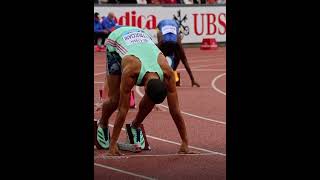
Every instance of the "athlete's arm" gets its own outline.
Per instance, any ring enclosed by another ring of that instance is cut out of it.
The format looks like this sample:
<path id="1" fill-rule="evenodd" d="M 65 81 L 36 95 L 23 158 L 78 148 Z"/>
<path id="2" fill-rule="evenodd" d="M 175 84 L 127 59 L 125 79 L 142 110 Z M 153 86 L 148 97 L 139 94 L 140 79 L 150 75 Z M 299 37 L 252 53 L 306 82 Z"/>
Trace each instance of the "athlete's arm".
<path id="1" fill-rule="evenodd" d="M 117 146 L 116 144 L 118 139 L 126 117 L 128 111 L 130 107 L 130 96 L 131 90 L 133 87 L 135 83 L 134 84 L 134 79 L 132 73 L 131 67 L 125 67 L 123 70 L 121 77 L 120 92 L 120 98 L 118 108 L 119 112 L 117 114 L 115 122 L 111 139 L 110 144 L 109 153 L 112 155 L 119 155 L 117 151 Z"/>
<path id="2" fill-rule="evenodd" d="M 159 48 L 162 42 L 162 33 L 157 27 L 157 38 L 158 42 L 158 46 Z"/>
<path id="3" fill-rule="evenodd" d="M 193 153 L 195 152 L 190 152 L 188 146 L 188 140 L 187 135 L 186 126 L 179 107 L 178 97 L 176 87 L 176 83 L 174 73 L 173 71 L 167 63 L 166 60 L 161 60 L 163 62 L 159 63 L 159 64 L 162 69 L 164 73 L 165 82 L 167 87 L 168 92 L 167 97 L 168 107 L 169 105 L 169 111 L 171 116 L 174 121 L 177 128 L 182 141 L 179 151 L 179 153 Z"/>
<path id="4" fill-rule="evenodd" d="M 168 101 L 169 111 L 179 131 L 180 136 L 182 140 L 182 143 L 184 143 L 187 145 L 188 145 L 187 134 L 185 124 L 182 116 L 180 110 L 176 88 L 175 80 L 173 71 L 172 70 L 167 74 L 169 74 L 167 88 L 168 86 L 167 103 Z"/>
<path id="5" fill-rule="evenodd" d="M 198 87 L 200 87 L 200 85 L 196 82 L 194 78 L 190 67 L 188 63 L 187 58 L 185 54 L 184 50 L 182 46 L 181 40 L 181 36 L 179 34 L 177 38 L 178 40 L 178 45 L 180 46 L 181 52 L 181 60 L 185 67 L 188 73 L 192 83 L 192 86 L 194 86 L 194 85 Z"/>

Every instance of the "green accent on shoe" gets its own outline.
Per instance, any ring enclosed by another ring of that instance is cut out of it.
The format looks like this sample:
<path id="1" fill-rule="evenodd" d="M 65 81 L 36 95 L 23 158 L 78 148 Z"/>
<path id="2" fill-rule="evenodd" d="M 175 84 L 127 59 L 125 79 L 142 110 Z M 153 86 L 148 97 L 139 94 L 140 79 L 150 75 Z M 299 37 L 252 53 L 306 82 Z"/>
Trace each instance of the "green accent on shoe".
<path id="1" fill-rule="evenodd" d="M 99 134 L 98 135 L 99 139 L 104 139 L 104 137 Z"/>
<path id="2" fill-rule="evenodd" d="M 103 141 L 99 140 L 97 141 L 100 142 L 99 145 L 101 143 L 105 145 L 107 144 Z"/>
<path id="3" fill-rule="evenodd" d="M 97 131 L 97 139 L 99 144 L 102 148 L 107 149 L 109 148 L 109 142 L 110 136 L 109 131 L 108 129 L 104 129 L 98 126 Z M 108 134 L 105 134 L 106 133 Z"/>
<path id="4" fill-rule="evenodd" d="M 135 144 L 140 143 L 141 149 L 144 149 L 145 147 L 145 142 L 141 128 L 138 128 L 140 133 L 139 143 L 137 140 L 137 129 L 132 127 L 131 126 L 131 131 L 133 135 L 134 143 Z"/>

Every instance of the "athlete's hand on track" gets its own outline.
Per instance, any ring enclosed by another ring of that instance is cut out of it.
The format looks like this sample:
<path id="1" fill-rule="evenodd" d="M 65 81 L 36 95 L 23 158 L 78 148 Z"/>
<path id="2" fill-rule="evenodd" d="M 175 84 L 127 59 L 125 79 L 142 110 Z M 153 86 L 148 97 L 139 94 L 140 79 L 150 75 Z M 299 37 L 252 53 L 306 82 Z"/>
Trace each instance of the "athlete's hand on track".
<path id="1" fill-rule="evenodd" d="M 195 81 L 192 82 L 192 87 L 195 86 L 200 87 L 200 85 Z"/>
<path id="2" fill-rule="evenodd" d="M 178 150 L 178 154 L 201 154 L 199 152 L 191 151 L 189 149 L 187 145 L 183 144 L 180 146 L 179 152 Z"/>

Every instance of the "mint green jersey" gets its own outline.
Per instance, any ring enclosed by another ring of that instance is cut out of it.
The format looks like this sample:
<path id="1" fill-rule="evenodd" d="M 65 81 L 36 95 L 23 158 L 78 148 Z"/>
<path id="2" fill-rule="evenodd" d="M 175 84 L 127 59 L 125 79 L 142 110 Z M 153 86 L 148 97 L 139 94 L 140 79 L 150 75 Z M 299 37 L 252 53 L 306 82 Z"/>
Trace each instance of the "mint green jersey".
<path id="1" fill-rule="evenodd" d="M 148 72 L 156 72 L 159 76 L 161 81 L 163 81 L 163 72 L 159 65 L 157 60 L 158 56 L 161 52 L 157 46 L 153 42 L 150 35 L 142 29 L 135 27 L 120 27 L 111 33 L 106 41 L 107 47 L 107 51 L 112 52 L 117 52 L 120 56 L 122 58 L 127 55 L 132 55 L 138 58 L 141 62 L 141 68 L 136 84 L 141 85 L 143 77 Z"/>

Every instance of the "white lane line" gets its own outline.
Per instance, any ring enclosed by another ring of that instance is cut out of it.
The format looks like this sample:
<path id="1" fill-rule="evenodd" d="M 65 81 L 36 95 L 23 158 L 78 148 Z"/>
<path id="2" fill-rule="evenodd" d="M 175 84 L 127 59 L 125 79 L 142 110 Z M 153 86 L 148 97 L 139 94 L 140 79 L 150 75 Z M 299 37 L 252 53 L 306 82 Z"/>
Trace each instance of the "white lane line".
<path id="1" fill-rule="evenodd" d="M 225 92 L 221 90 L 216 87 L 215 82 L 220 78 L 226 75 L 226 73 L 223 73 L 215 77 L 212 81 L 211 85 L 213 89 L 220 93 L 224 95 L 226 95 L 226 93 Z"/>
<path id="2" fill-rule="evenodd" d="M 106 73 L 105 70 L 104 72 L 96 73 L 93 75 L 96 76 L 101 75 Z"/>
<path id="3" fill-rule="evenodd" d="M 195 56 L 195 54 L 193 53 L 189 54 L 186 54 L 186 55 L 188 59 L 188 61 L 192 59 L 192 60 L 195 59 L 202 59 L 200 60 L 206 59 L 210 59 L 214 60 L 221 59 L 226 59 L 226 54 L 217 55 L 213 55 L 207 56 L 209 55 L 203 56 Z"/>
<path id="4" fill-rule="evenodd" d="M 213 151 L 206 149 L 193 146 L 189 145 L 189 148 L 191 148 L 202 151 L 210 153 L 219 155 L 224 156 L 226 156 L 226 154 L 218 152 Z M 179 145 L 180 147 L 181 143 L 176 142 L 168 140 L 167 140 L 160 138 L 154 136 L 146 135 L 149 139 L 150 138 L 165 142 L 178 145 Z"/>
<path id="5" fill-rule="evenodd" d="M 222 71 L 226 71 L 226 69 L 211 69 L 213 68 L 209 69 L 196 69 L 198 68 L 207 67 L 212 65 L 200 65 L 202 66 L 198 65 L 200 66 L 191 67 L 192 71 L 192 72 L 196 72 L 211 71 L 217 71 L 215 72 Z M 94 76 L 102 75 L 106 73 L 107 72 L 102 72 L 94 74 Z M 181 71 L 186 71 L 186 69 L 184 68 L 179 68 L 176 70 Z"/>
<path id="6" fill-rule="evenodd" d="M 94 81 L 94 84 L 104 84 L 104 82 L 100 82 Z"/>
<path id="7" fill-rule="evenodd" d="M 225 69 L 193 69 L 190 71 L 195 72 L 224 72 L 227 70 Z M 186 69 L 182 68 L 178 69 L 176 70 L 178 71 L 186 71 Z"/>
<path id="8" fill-rule="evenodd" d="M 224 62 L 226 61 L 226 57 L 222 57 L 214 58 L 216 57 L 201 58 L 190 58 L 189 56 L 188 61 L 188 63 L 193 62 L 191 63 L 199 61 L 204 61 L 206 60 L 212 62 L 221 62 L 225 61 Z"/>
<path id="9" fill-rule="evenodd" d="M 216 120 L 204 117 L 189 113 L 182 111 L 180 112 L 183 114 L 184 114 L 194 117 L 204 120 L 213 122 L 225 125 L 227 123 L 225 122 Z M 143 93 L 141 93 L 140 89 L 137 85 L 136 88 L 136 92 L 137 92 L 139 96 L 143 97 Z M 166 108 L 169 109 L 169 107 L 162 104 L 158 104 L 158 105 Z"/>
<path id="10" fill-rule="evenodd" d="M 180 154 L 177 153 L 173 154 L 147 154 L 131 155 L 126 155 L 122 158 L 126 158 L 125 159 L 137 157 L 137 158 L 144 157 L 163 157 L 180 156 L 203 156 L 218 155 L 215 153 L 209 153 L 193 154 Z M 109 156 L 101 155 L 95 158 L 96 159 L 116 159 L 116 158 Z M 122 159 L 120 156 L 119 159 Z"/>
<path id="11" fill-rule="evenodd" d="M 198 150 L 205 152 L 214 154 L 224 156 L 226 156 L 226 154 L 214 151 L 213 151 L 206 149 L 193 146 L 189 145 L 189 149 L 190 148 Z M 157 140 L 164 142 L 166 142 L 172 144 L 179 145 L 180 147 L 181 143 L 180 143 L 168 140 L 153 136 L 149 135 L 146 135 L 147 138 L 149 138 Z M 108 126 L 113 128 L 115 126 L 111 124 L 108 124 L 110 125 Z M 123 128 L 121 128 L 122 131 L 127 131 Z"/>
<path id="12" fill-rule="evenodd" d="M 113 170 L 121 173 L 131 175 L 133 176 L 143 178 L 141 179 L 155 180 L 155 178 L 149 177 L 142 175 L 127 171 L 119 169 L 104 165 L 98 163 L 94 163 L 95 166 L 101 167 L 107 169 Z"/>
<path id="13" fill-rule="evenodd" d="M 204 65 L 192 66 L 190 67 L 192 72 L 193 69 L 206 67 L 217 65 L 215 64 L 208 64 Z"/>
<path id="14" fill-rule="evenodd" d="M 105 67 L 107 65 L 103 64 L 97 64 L 94 66 L 99 67 Z"/>

